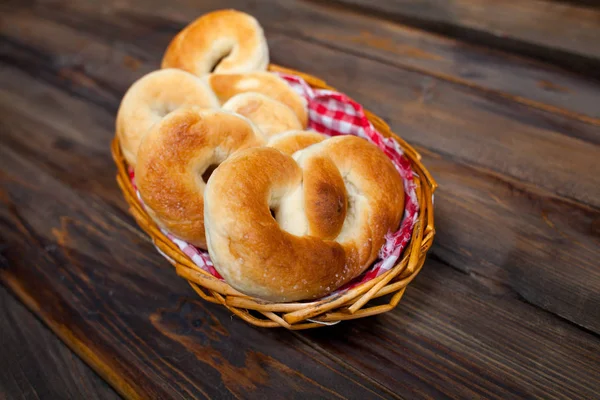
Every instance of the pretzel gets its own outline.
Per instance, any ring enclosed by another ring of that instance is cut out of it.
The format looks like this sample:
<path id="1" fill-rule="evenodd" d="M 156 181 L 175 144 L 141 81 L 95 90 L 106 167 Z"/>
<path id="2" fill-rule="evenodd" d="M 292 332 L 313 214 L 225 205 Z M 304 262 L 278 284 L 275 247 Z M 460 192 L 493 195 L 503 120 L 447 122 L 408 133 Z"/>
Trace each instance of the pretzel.
<path id="1" fill-rule="evenodd" d="M 203 15 L 191 23 L 175 36 L 167 48 L 162 61 L 162 68 L 179 68 L 200 76 L 205 75 L 213 71 L 220 73 L 241 73 L 259 70 L 266 70 L 269 62 L 268 46 L 262 28 L 253 16 L 234 10 L 220 10 Z"/>
<path id="2" fill-rule="evenodd" d="M 130 166 L 135 167 L 137 160 L 137 153 L 141 139 L 155 123 L 159 121 L 171 111 L 181 106 L 193 105 L 209 108 L 219 108 L 219 102 L 211 90 L 204 81 L 185 71 L 174 69 L 164 69 L 149 73 L 138 80 L 129 88 L 121 102 L 116 121 L 116 133 L 119 138 L 124 157 Z"/>
<path id="3" fill-rule="evenodd" d="M 281 132 L 302 130 L 302 126 L 295 113 L 286 105 L 262 94 L 253 92 L 249 92 L 236 95 L 227 101 L 222 107 L 223 110 L 231 111 L 246 117 L 250 120 L 268 137 L 272 136 Z"/>
<path id="4" fill-rule="evenodd" d="M 404 209 L 404 195 L 402 179 L 391 162 L 379 148 L 363 139 L 352 136 L 340 136 L 325 140 L 294 153 L 293 157 L 274 148 L 262 147 L 240 151 L 228 159 L 214 172 L 205 189 L 204 198 L 205 227 L 208 249 L 215 267 L 231 286 L 248 295 L 271 301 L 295 301 L 322 297 L 361 274 L 376 259 L 387 233 L 398 228 Z"/>
<path id="5" fill-rule="evenodd" d="M 137 187 L 148 213 L 158 225 L 183 240 L 202 248 L 206 248 L 204 225 L 204 210 L 203 191 L 212 169 L 234 152 L 249 147 L 262 145 L 265 141 L 261 133 L 244 117 L 220 110 L 212 110 L 184 107 L 170 113 L 152 128 L 143 139 L 138 152 L 138 161 L 135 171 Z"/>
<path id="6" fill-rule="evenodd" d="M 252 72 L 244 74 L 212 74 L 208 75 L 204 78 L 221 102 L 224 103 L 237 94 L 249 92 L 256 92 L 272 98 L 286 105 L 293 110 L 304 129 L 308 123 L 308 114 L 305 99 L 294 91 L 283 79 L 273 73 L 267 72 Z"/>
<path id="7" fill-rule="evenodd" d="M 252 16 L 233 10 L 221 10 L 201 16 L 177 35 L 169 45 L 162 60 L 162 70 L 148 74 L 133 84 L 124 97 L 117 116 L 117 133 L 127 162 L 134 168 L 138 192 L 148 214 L 162 228 L 185 242 L 208 250 L 217 270 L 231 286 L 243 293 L 270 301 L 286 302 L 321 298 L 362 274 L 376 259 L 388 233 L 397 229 L 404 211 L 403 181 L 392 163 L 382 151 L 366 140 L 353 136 L 326 137 L 314 131 L 306 131 L 308 116 L 306 100 L 276 74 L 267 72 L 268 50 L 262 29 Z"/>
<path id="8" fill-rule="evenodd" d="M 158 225 L 179 238 L 198 247 L 206 249 L 204 218 L 204 199 L 203 192 L 211 173 L 217 166 L 234 153 L 245 148 L 267 145 L 267 137 L 244 116 L 223 110 L 202 109 L 195 107 L 182 107 L 170 113 L 151 128 L 140 144 L 135 172 L 137 187 L 148 213 Z M 324 138 L 316 132 L 295 131 L 272 137 L 273 145 L 302 148 Z"/>
<path id="9" fill-rule="evenodd" d="M 270 137 L 268 141 L 267 146 L 277 149 L 286 154 L 290 155 L 305 148 L 322 141 L 327 137 L 315 131 L 309 130 L 307 131 L 289 131 Z"/>

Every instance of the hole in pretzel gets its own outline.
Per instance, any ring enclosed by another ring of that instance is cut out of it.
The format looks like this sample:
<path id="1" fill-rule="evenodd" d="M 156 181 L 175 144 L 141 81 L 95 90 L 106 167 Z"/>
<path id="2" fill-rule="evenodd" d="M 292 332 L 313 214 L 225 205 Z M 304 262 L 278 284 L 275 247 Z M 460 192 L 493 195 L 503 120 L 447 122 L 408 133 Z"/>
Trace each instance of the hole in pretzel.
<path id="1" fill-rule="evenodd" d="M 233 49 L 231 49 L 227 51 L 222 55 L 218 58 L 217 58 L 212 67 L 210 71 L 210 73 L 214 73 L 217 68 L 221 62 L 231 54 Z"/>
<path id="2" fill-rule="evenodd" d="M 216 163 L 208 166 L 204 172 L 202 174 L 202 180 L 206 183 L 207 183 L 210 177 L 215 170 L 215 169 L 220 165 Z"/>

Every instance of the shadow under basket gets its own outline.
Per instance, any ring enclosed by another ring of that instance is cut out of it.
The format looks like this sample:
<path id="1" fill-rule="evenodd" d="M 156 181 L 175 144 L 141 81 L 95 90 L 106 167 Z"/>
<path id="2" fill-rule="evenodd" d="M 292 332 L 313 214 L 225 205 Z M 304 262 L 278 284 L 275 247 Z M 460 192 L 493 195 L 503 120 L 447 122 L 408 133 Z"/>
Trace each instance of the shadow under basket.
<path id="1" fill-rule="evenodd" d="M 130 207 L 130 211 L 139 225 L 152 239 L 157 248 L 165 255 L 174 266 L 178 275 L 187 280 L 199 296 L 210 302 L 220 304 L 242 319 L 254 325 L 262 327 L 281 327 L 296 330 L 332 325 L 341 321 L 371 316 L 392 310 L 400 301 L 408 285 L 415 277 L 423 266 L 427 252 L 432 245 L 434 234 L 433 193 L 438 186 L 420 161 L 421 157 L 411 146 L 391 132 L 389 126 L 377 116 L 365 110 L 366 116 L 380 133 L 397 141 L 408 158 L 415 173 L 416 192 L 419 205 L 418 219 L 413 228 L 412 236 L 398 263 L 393 268 L 370 280 L 341 293 L 314 301 L 285 303 L 272 303 L 244 295 L 227 284 L 201 269 L 170 240 L 161 231 L 143 208 L 129 178 L 128 166 L 122 154 L 117 136 L 112 143 L 112 153 L 118 169 L 117 181 Z M 319 79 L 301 72 L 270 64 L 269 71 L 291 74 L 301 77 L 313 88 L 335 90 Z"/>

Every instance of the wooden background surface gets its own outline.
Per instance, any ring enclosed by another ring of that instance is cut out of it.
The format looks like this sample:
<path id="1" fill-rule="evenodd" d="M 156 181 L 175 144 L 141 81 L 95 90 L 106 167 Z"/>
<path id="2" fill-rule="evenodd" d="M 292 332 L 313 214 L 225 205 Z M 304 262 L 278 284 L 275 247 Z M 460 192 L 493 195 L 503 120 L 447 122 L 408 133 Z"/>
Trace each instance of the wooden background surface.
<path id="1" fill-rule="evenodd" d="M 9 398 L 114 398 L 119 394 L 134 398 L 532 398 L 597 398 L 600 391 L 600 144 L 600 11 L 588 1 L 514 0 L 279 1 L 213 0 L 9 1 L 0 2 L 0 283 L 0 393 Z M 265 27 L 273 62 L 314 74 L 350 95 L 390 123 L 395 132 L 417 147 L 440 186 L 436 196 L 436 239 L 428 261 L 396 310 L 383 315 L 306 332 L 258 329 L 243 323 L 221 307 L 202 302 L 156 251 L 131 218 L 114 180 L 115 170 L 109 151 L 115 116 L 122 95 L 135 79 L 158 67 L 162 53 L 173 35 L 199 14 L 222 7 L 234 7 L 255 15 Z"/>

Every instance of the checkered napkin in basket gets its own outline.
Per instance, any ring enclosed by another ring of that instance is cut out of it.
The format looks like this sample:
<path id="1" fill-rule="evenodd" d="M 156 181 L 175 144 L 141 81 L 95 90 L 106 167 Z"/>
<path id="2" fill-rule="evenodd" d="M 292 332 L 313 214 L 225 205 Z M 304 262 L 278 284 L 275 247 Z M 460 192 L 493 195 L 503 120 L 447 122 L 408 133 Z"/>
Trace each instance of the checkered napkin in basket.
<path id="1" fill-rule="evenodd" d="M 386 242 L 380 251 L 378 260 L 363 274 L 333 293 L 335 294 L 366 282 L 380 275 L 394 266 L 410 239 L 413 227 L 417 219 L 419 206 L 417 200 L 412 168 L 407 158 L 403 156 L 403 151 L 395 140 L 383 136 L 377 132 L 365 115 L 362 106 L 343 94 L 329 90 L 311 88 L 303 79 L 294 75 L 276 73 L 281 77 L 299 94 L 307 100 L 309 115 L 309 128 L 329 136 L 347 135 L 348 134 L 358 136 L 368 140 L 378 146 L 392 161 L 404 181 L 405 201 L 405 211 L 399 230 L 395 232 L 389 232 L 386 236 Z M 219 279 L 223 279 L 215 269 L 208 253 L 176 238 L 171 234 L 163 230 L 164 234 L 180 248 L 198 267 Z M 132 170 L 130 170 L 130 178 L 136 191 L 135 178 Z"/>

